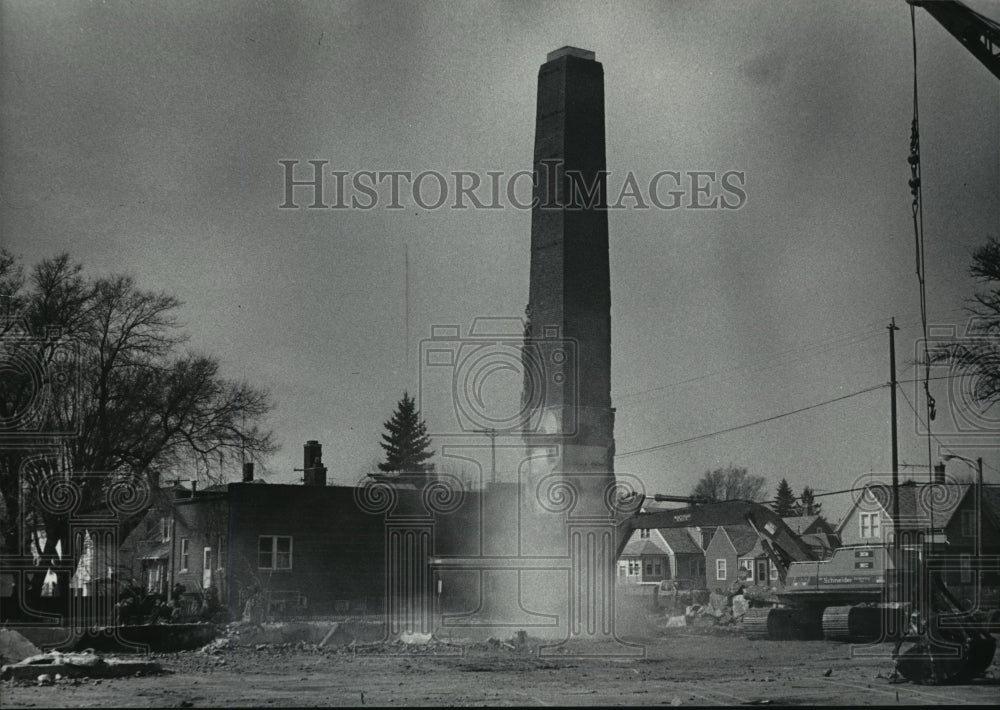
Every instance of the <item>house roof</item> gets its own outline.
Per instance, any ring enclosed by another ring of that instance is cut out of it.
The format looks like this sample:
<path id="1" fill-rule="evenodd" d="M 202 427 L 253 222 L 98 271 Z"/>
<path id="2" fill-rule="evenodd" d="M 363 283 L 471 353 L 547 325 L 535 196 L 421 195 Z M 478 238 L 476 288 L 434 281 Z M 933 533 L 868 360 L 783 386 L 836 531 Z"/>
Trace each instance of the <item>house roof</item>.
<path id="1" fill-rule="evenodd" d="M 663 528 L 658 531 L 675 554 L 701 554 L 702 550 L 692 538 L 687 529 L 679 528 Z"/>
<path id="2" fill-rule="evenodd" d="M 759 539 L 757 535 L 749 526 L 732 525 L 730 526 L 722 526 L 736 550 L 737 555 L 741 556 L 746 555 L 752 551 Z"/>
<path id="3" fill-rule="evenodd" d="M 622 556 L 664 556 L 668 552 L 649 538 L 641 538 L 638 534 L 634 534 L 632 538 L 627 544 L 622 553 Z"/>
<path id="4" fill-rule="evenodd" d="M 826 533 L 820 532 L 818 533 L 809 533 L 801 536 L 802 541 L 811 548 L 820 548 L 824 550 L 831 550 L 838 547 L 836 537 Z"/>
<path id="5" fill-rule="evenodd" d="M 821 517 L 820 515 L 805 515 L 801 516 L 782 517 L 782 521 L 796 534 L 801 535 Z"/>
<path id="6" fill-rule="evenodd" d="M 900 529 L 933 528 L 940 529 L 947 526 L 971 489 L 972 485 L 945 485 L 908 481 L 899 485 L 899 506 Z M 891 486 L 882 483 L 866 486 L 854 503 L 851 512 L 856 509 L 866 512 L 880 510 L 889 515 L 893 512 L 893 495 Z M 848 513 L 838 527 L 838 533 L 842 530 L 851 516 Z"/>

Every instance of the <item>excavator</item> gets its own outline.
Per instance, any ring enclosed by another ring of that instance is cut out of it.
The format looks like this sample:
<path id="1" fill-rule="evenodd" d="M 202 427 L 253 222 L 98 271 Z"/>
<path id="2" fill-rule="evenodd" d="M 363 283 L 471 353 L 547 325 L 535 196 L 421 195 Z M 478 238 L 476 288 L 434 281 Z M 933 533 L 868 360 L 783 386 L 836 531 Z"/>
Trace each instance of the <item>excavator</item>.
<path id="1" fill-rule="evenodd" d="M 896 672 L 914 683 L 963 683 L 982 674 L 994 658 L 996 642 L 980 621 L 973 617 L 948 590 L 919 539 L 900 547 L 899 560 L 893 559 L 893 549 L 878 545 L 860 545 L 837 548 L 830 559 L 820 560 L 774 511 L 759 503 L 747 501 L 695 502 L 680 508 L 642 511 L 644 499 L 628 501 L 629 509 L 640 511 L 618 522 L 617 553 L 619 557 L 635 530 L 649 529 L 748 525 L 758 536 L 762 548 L 778 572 L 778 603 L 751 607 L 743 617 L 743 634 L 750 639 L 828 639 L 855 642 L 895 641 Z M 657 495 L 652 498 L 658 502 L 691 502 L 685 498 Z"/>

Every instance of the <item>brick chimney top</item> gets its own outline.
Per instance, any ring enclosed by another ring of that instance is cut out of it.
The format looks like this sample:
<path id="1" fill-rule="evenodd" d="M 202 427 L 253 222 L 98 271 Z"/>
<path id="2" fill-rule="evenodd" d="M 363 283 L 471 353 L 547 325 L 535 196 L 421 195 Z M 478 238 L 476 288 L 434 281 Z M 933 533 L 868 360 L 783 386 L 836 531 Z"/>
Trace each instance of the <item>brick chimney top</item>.
<path id="1" fill-rule="evenodd" d="M 595 52 L 571 46 L 564 46 L 547 54 L 546 61 L 549 62 L 564 56 L 572 56 L 592 61 L 596 61 L 596 56 Z"/>

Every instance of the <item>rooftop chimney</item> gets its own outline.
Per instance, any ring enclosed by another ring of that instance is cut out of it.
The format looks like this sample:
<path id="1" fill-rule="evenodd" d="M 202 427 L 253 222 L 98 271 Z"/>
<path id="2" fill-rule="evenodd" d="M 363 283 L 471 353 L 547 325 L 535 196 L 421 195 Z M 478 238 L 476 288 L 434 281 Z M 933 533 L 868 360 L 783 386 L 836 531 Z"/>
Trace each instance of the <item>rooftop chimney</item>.
<path id="1" fill-rule="evenodd" d="M 304 446 L 304 481 L 305 485 L 312 485 L 325 486 L 327 470 L 322 461 L 322 447 L 317 440 L 308 440 Z"/>
<path id="2" fill-rule="evenodd" d="M 254 478 L 254 462 L 245 462 L 243 465 L 243 482 L 248 483 L 253 482 Z"/>

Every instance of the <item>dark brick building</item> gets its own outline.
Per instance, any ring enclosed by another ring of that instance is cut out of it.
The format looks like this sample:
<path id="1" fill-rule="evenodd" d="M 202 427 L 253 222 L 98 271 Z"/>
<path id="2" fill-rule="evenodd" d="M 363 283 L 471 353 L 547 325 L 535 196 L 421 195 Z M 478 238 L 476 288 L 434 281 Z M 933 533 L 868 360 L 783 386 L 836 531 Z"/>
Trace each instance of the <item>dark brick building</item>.
<path id="1" fill-rule="evenodd" d="M 482 492 L 450 488 L 435 478 L 412 484 L 405 479 L 395 483 L 369 481 L 366 487 L 326 486 L 324 477 L 306 477 L 306 485 L 272 484 L 251 480 L 197 490 L 175 487 L 171 504 L 155 506 L 122 547 L 121 561 L 148 592 L 172 596 L 177 584 L 184 586 L 183 600 L 190 610 L 213 595 L 235 617 L 243 614 L 251 597 L 260 602 L 258 609 L 295 615 L 384 613 L 387 596 L 421 599 L 421 603 L 442 602 L 462 606 L 476 580 L 464 579 L 473 574 L 455 570 L 444 574 L 447 583 L 439 586 L 427 563 L 435 555 L 481 555 L 488 535 L 483 531 L 490 518 Z"/>

